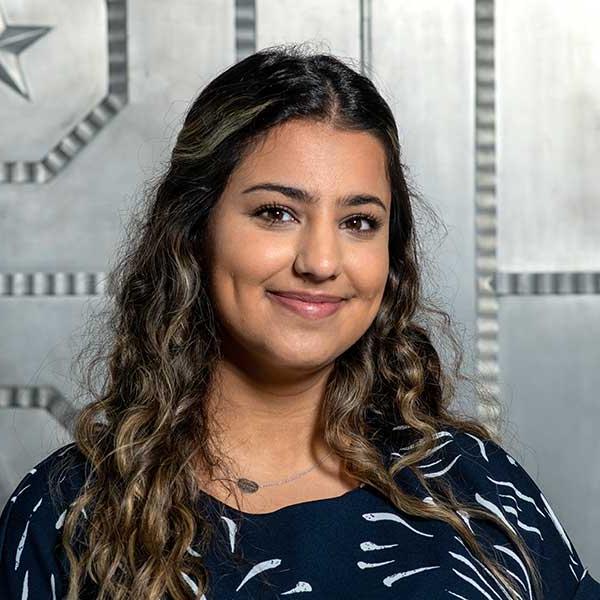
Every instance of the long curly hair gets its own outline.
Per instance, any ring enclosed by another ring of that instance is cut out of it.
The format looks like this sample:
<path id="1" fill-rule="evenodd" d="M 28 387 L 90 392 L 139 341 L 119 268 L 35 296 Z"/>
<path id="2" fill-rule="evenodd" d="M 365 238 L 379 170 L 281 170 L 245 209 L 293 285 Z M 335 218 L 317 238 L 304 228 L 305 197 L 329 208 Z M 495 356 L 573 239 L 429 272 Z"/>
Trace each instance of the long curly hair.
<path id="1" fill-rule="evenodd" d="M 483 549 L 459 513 L 491 522 L 503 531 L 519 550 L 540 599 L 541 589 L 537 568 L 520 536 L 489 512 L 458 502 L 451 488 L 424 477 L 416 466 L 436 445 L 436 432 L 451 426 L 495 442 L 494 429 L 455 407 L 459 382 L 472 384 L 491 415 L 503 413 L 499 404 L 473 377 L 462 373 L 463 350 L 447 314 L 422 291 L 425 254 L 416 230 L 417 207 L 434 214 L 407 182 L 394 115 L 372 81 L 346 62 L 327 53 L 313 53 L 302 44 L 287 44 L 258 51 L 223 71 L 203 88 L 188 110 L 163 173 L 144 185 L 144 198 L 132 216 L 114 268 L 109 273 L 105 308 L 89 320 L 89 341 L 73 362 L 82 368 L 79 383 L 87 401 L 76 415 L 73 427 L 75 446 L 88 462 L 90 475 L 66 514 L 61 542 L 70 566 L 68 600 L 77 600 L 87 584 L 96 586 L 98 600 L 134 598 L 187 600 L 205 595 L 212 588 L 203 556 L 217 536 L 210 514 L 200 510 L 202 496 L 197 477 L 200 464 L 209 474 L 227 472 L 227 458 L 219 452 L 204 399 L 215 390 L 215 369 L 221 357 L 221 329 L 212 307 L 206 274 L 210 259 L 209 219 L 234 167 L 276 126 L 292 118 L 319 121 L 339 129 L 369 132 L 383 144 L 392 197 L 389 230 L 389 274 L 379 311 L 364 335 L 335 361 L 319 411 L 326 443 L 341 460 L 346 473 L 380 491 L 399 511 L 419 517 L 441 520 L 452 526 L 477 558 L 502 582 L 511 598 L 519 599 L 509 572 Z M 410 469 L 436 502 L 427 504 L 400 488 L 394 476 L 403 469 Z M 386 465 L 381 456 L 394 444 L 414 448 Z"/>

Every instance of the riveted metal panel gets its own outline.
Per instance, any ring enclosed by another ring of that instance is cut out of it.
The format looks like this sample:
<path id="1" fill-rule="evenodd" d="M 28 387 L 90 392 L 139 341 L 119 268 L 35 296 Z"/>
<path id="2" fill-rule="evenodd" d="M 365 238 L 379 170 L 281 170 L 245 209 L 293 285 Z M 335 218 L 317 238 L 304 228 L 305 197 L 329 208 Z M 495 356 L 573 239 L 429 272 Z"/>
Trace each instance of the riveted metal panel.
<path id="1" fill-rule="evenodd" d="M 284 43 L 310 41 L 325 51 L 330 51 L 337 55 L 356 59 L 360 56 L 359 17 L 359 1 L 331 0 L 325 2 L 318 0 L 304 0 L 300 2 L 293 0 L 257 0 L 256 5 L 257 20 L 256 24 L 257 44 L 258 48 Z"/>
<path id="2" fill-rule="evenodd" d="M 0 307 L 0 423 L 0 477 L 1 503 L 20 477 L 37 460 L 70 437 L 67 426 L 77 406 L 70 369 L 73 356 L 79 347 L 81 328 L 104 296 L 106 270 L 121 239 L 130 207 L 140 199 L 142 181 L 153 175 L 167 156 L 187 106 L 206 83 L 236 59 L 235 3 L 208 0 L 197 3 L 168 3 L 157 0 L 132 1 L 118 0 L 58 0 L 52 3 L 1 0 L 3 23 L 7 26 L 26 26 L 31 42 L 26 48 L 4 47 L 0 71 L 0 118 L 3 124 L 0 145 Z M 5 58 L 13 49 L 20 69 L 11 67 Z"/>
<path id="3" fill-rule="evenodd" d="M 474 253 L 474 159 L 473 136 L 474 52 L 475 48 L 474 3 L 461 0 L 434 2 L 385 0 L 372 3 L 372 76 L 391 106 L 398 124 L 403 162 L 407 165 L 410 182 L 442 218 L 447 229 L 447 237 L 442 227 L 435 232 L 435 238 L 422 234 L 431 268 L 425 278 L 425 289 L 430 293 L 436 291 L 440 303 L 463 326 L 457 329 L 467 346 L 464 368 L 472 370 L 473 344 L 475 320 Z M 415 202 L 415 208 L 419 221 L 424 216 Z"/>
<path id="4" fill-rule="evenodd" d="M 425 288 L 452 315 L 465 344 L 464 371 L 476 370 L 491 392 L 505 404 L 517 437 L 505 443 L 530 469 L 567 526 L 577 548 L 592 572 L 600 569 L 600 553 L 593 534 L 598 528 L 598 405 L 595 401 L 598 327 L 600 204 L 596 199 L 595 170 L 598 157 L 598 43 L 594 27 L 600 12 L 595 0 L 556 1 L 478 0 L 367 0 L 320 2 L 313 0 L 205 0 L 201 2 L 166 2 L 162 0 L 57 0 L 53 3 L 0 0 L 2 27 L 26 26 L 26 40 L 4 46 L 0 64 L 0 216 L 0 408 L 0 502 L 16 483 L 16 477 L 69 435 L 68 424 L 77 405 L 69 368 L 78 346 L 78 329 L 105 295 L 105 277 L 132 205 L 137 202 L 143 184 L 167 158 L 187 107 L 201 88 L 221 70 L 258 49 L 281 43 L 306 41 L 351 61 L 372 78 L 395 111 L 409 183 L 435 208 L 445 225 L 433 240 L 421 229 L 426 252 Z M 459 389 L 459 403 L 476 402 L 472 409 L 485 419 L 492 418 L 478 398 L 465 398 Z"/>
<path id="5" fill-rule="evenodd" d="M 502 271 L 600 271 L 600 196 L 598 190 L 598 165 L 600 161 L 600 42 L 596 31 L 600 17 L 600 4 L 592 0 L 575 0 L 567 4 L 545 0 L 504 0 L 496 4 L 498 115 L 498 167 L 499 215 L 499 266 Z"/>
<path id="6" fill-rule="evenodd" d="M 515 439 L 510 441 L 516 459 L 520 459 L 558 509 L 566 527 L 581 555 L 587 562 L 593 574 L 600 561 L 599 549 L 595 536 L 591 535 L 600 522 L 600 450 L 598 446 L 598 390 L 600 383 L 598 340 L 600 336 L 600 299 L 599 295 L 539 296 L 502 297 L 500 304 L 500 376 L 502 399 L 506 405 Z"/>

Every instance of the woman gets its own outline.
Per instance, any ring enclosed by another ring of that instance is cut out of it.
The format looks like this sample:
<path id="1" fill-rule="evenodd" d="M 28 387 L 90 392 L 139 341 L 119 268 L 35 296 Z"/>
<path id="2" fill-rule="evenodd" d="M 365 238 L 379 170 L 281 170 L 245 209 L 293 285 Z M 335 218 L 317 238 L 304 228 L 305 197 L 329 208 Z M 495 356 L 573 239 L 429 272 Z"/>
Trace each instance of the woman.
<path id="1" fill-rule="evenodd" d="M 554 600 L 600 598 L 600 584 L 591 577 L 538 486 L 480 422 L 449 410 L 455 386 L 432 343 L 428 315 L 444 315 L 421 298 L 421 269 L 410 194 L 403 172 L 394 116 L 370 80 L 332 56 L 304 53 L 301 47 L 268 48 L 237 63 L 208 84 L 190 108 L 176 142 L 167 171 L 159 181 L 118 268 L 113 271 L 109 289 L 115 301 L 110 338 L 99 338 L 102 352 L 89 366 L 87 384 L 96 396 L 78 415 L 73 443 L 52 453 L 23 478 L 4 509 L 0 523 L 2 598 L 205 599 L 272 598 L 303 592 L 316 599 L 518 598 Z M 94 390 L 91 373 L 105 364 L 101 390 Z"/>

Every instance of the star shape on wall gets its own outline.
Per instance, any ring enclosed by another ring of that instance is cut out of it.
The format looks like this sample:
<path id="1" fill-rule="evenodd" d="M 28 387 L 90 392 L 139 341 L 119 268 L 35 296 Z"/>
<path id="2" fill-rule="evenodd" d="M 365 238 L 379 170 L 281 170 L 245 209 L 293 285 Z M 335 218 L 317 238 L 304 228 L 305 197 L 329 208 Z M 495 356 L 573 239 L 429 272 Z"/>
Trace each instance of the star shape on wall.
<path id="1" fill-rule="evenodd" d="M 7 25 L 4 15 L 0 6 L 0 80 L 7 84 L 9 87 L 28 100 L 30 99 L 29 92 L 23 71 L 19 62 L 19 54 L 29 46 L 45 35 L 52 28 L 45 26 L 25 26 Z"/>

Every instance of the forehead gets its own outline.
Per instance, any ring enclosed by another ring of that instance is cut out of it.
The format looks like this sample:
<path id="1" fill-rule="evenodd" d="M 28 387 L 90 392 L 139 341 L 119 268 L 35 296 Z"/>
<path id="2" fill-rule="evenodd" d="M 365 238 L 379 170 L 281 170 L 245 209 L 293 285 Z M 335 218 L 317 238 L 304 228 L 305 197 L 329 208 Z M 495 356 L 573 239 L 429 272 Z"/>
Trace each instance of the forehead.
<path id="1" fill-rule="evenodd" d="M 389 198 L 389 188 L 385 168 L 386 157 L 382 143 L 371 133 L 335 129 L 329 124 L 307 120 L 291 120 L 275 127 L 253 148 L 236 169 L 236 178 L 243 184 L 268 178 L 292 185 L 296 183 L 312 189 L 324 191 L 337 189 L 343 186 L 344 191 L 369 192 Z"/>

